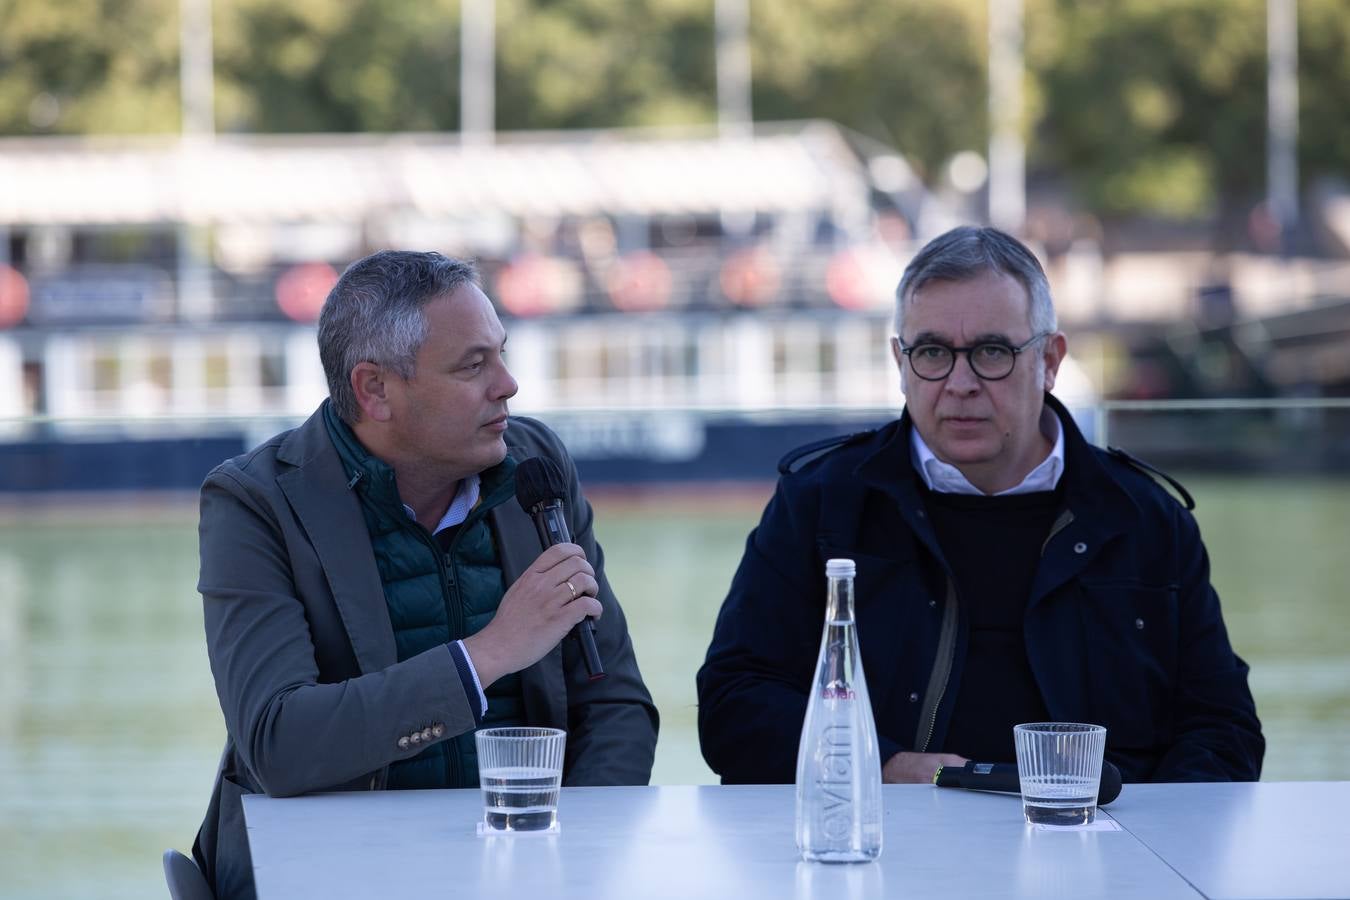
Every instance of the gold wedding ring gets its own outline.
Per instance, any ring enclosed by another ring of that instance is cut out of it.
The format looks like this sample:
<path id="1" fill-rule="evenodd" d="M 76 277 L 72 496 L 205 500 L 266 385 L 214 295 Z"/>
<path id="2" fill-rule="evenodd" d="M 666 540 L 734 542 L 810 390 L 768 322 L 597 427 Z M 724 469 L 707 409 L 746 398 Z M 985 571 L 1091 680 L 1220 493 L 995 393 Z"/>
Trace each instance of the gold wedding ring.
<path id="1" fill-rule="evenodd" d="M 569 579 L 565 583 L 571 593 L 571 599 L 575 601 L 579 595 L 577 590 Z"/>

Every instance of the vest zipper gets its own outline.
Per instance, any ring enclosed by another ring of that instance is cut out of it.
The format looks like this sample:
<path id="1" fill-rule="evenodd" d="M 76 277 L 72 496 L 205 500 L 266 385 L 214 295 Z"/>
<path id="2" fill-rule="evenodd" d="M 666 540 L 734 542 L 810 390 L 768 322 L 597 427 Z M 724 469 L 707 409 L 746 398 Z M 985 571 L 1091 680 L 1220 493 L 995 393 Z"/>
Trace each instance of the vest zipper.
<path id="1" fill-rule="evenodd" d="M 463 629 L 462 611 L 460 607 L 457 583 L 451 578 L 447 558 L 451 555 L 459 537 L 458 531 L 452 540 L 450 550 L 444 552 L 429 530 L 418 523 L 416 529 L 422 540 L 431 549 L 436 560 L 443 597 L 451 595 L 446 603 L 447 619 L 451 636 L 462 633 Z M 448 740 L 449 745 L 445 754 L 449 769 L 449 785 L 459 786 L 463 765 L 461 757 L 458 738 Z"/>
<path id="2" fill-rule="evenodd" d="M 466 517 L 459 525 L 448 549 L 442 552 L 439 544 L 426 528 L 418 525 L 419 530 L 435 551 L 444 595 L 448 595 L 447 610 L 447 619 L 451 627 L 451 634 L 463 634 L 465 627 L 458 580 L 452 576 L 448 560 L 452 558 L 461 538 L 469 527 L 476 525 L 494 507 L 503 501 L 499 500 L 491 506 L 486 505 L 487 497 L 481 497 L 478 505 L 471 509 Z M 450 770 L 450 784 L 459 785 L 464 767 L 458 738 L 450 740 L 451 747 L 446 754 Z"/>
<path id="3" fill-rule="evenodd" d="M 443 591 L 449 595 L 447 614 L 451 624 L 451 635 L 463 634 L 464 628 L 462 607 L 457 579 L 452 576 L 451 567 L 448 561 L 452 554 L 461 532 L 457 531 L 451 543 L 450 551 L 443 556 L 438 555 L 442 577 Z M 464 766 L 459 737 L 451 741 L 446 755 L 449 766 L 449 783 L 454 786 L 461 786 L 462 776 Z M 472 704 L 477 699 L 469 699 Z"/>
<path id="4" fill-rule="evenodd" d="M 443 597 L 453 590 L 453 603 L 447 603 L 447 622 L 452 636 L 463 631 L 462 612 L 459 608 L 457 586 L 454 579 L 450 577 L 449 568 L 446 560 L 453 552 L 458 540 L 459 534 L 455 535 L 449 550 L 443 551 L 431 533 L 419 523 L 417 527 L 417 531 L 423 542 L 431 550 L 436 561 Z"/>

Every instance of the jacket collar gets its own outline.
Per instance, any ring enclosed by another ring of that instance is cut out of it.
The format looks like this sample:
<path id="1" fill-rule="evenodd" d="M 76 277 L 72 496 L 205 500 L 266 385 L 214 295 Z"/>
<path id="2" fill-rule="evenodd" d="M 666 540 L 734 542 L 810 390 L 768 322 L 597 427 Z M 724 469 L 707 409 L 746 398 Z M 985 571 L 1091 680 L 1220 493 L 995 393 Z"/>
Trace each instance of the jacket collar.
<path id="1" fill-rule="evenodd" d="M 325 411 L 332 402 L 326 398 L 319 407 L 301 426 L 291 430 L 279 446 L 277 452 L 278 461 L 293 466 L 303 466 L 309 461 L 322 454 L 333 452 L 332 442 L 328 437 L 324 422 Z"/>
<path id="2" fill-rule="evenodd" d="M 1068 492 L 1075 515 L 1099 520 L 1108 519 L 1118 522 L 1125 518 L 1133 518 L 1140 513 L 1139 505 L 1129 490 L 1102 464 L 1100 451 L 1093 447 L 1082 434 L 1069 411 L 1052 395 L 1046 393 L 1046 404 L 1059 416 L 1065 437 L 1065 478 L 1069 479 Z"/>
<path id="3" fill-rule="evenodd" d="M 1067 567 L 1054 566 L 1055 584 L 1062 583 L 1059 573 L 1068 570 L 1076 571 L 1123 529 L 1122 522 L 1137 515 L 1137 504 L 1131 495 L 1102 465 L 1095 450 L 1085 439 L 1068 410 L 1053 395 L 1045 393 L 1045 403 L 1059 418 L 1065 445 L 1065 467 L 1062 479 L 1065 489 L 1067 524 L 1063 524 L 1054 541 L 1071 534 L 1070 548 L 1083 544 L 1085 550 L 1071 554 L 1077 558 Z M 872 439 L 872 446 L 853 472 L 863 484 L 897 500 L 902 515 L 911 529 L 938 557 L 942 557 L 922 506 L 918 474 L 914 471 L 909 448 L 913 420 L 906 408 L 898 420 L 880 429 Z M 1038 580 L 1036 597 L 1055 586 Z"/>
<path id="4" fill-rule="evenodd" d="M 1046 406 L 1059 418 L 1065 446 L 1065 471 L 1063 476 L 1071 485 L 1083 489 L 1089 502 L 1080 505 L 1085 512 L 1122 503 L 1135 506 L 1132 497 L 1099 462 L 1092 447 L 1084 437 L 1066 407 L 1052 395 L 1047 392 L 1044 396 Z M 899 420 L 879 429 L 872 441 L 873 446 L 856 468 L 855 474 L 870 486 L 904 501 L 918 499 L 918 474 L 914 471 L 909 451 L 913 421 L 906 407 Z M 1107 496 L 1097 496 L 1104 490 Z"/>

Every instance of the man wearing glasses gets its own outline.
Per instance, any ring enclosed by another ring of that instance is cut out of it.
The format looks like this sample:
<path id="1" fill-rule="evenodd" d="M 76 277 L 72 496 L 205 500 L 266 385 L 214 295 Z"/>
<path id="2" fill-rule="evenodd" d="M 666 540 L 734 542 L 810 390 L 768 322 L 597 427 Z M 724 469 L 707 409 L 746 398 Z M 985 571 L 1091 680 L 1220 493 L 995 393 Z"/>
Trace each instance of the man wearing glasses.
<path id="1" fill-rule="evenodd" d="M 776 493 L 749 539 L 698 678 L 700 740 L 704 758 L 726 783 L 791 781 L 824 616 L 824 560 L 842 556 L 857 561 L 856 617 L 887 782 L 925 782 L 944 764 L 1014 761 L 1013 724 L 1035 721 L 1079 721 L 1107 726 L 1107 755 L 1127 781 L 1256 780 L 1265 746 L 1242 661 L 1230 646 L 1196 521 L 1135 459 L 1089 445 L 1051 391 L 1066 352 L 1043 269 L 1027 247 L 996 229 L 962 227 L 936 238 L 913 259 L 899 283 L 892 348 L 906 399 L 903 417 L 878 430 L 803 448 L 784 457 Z"/>

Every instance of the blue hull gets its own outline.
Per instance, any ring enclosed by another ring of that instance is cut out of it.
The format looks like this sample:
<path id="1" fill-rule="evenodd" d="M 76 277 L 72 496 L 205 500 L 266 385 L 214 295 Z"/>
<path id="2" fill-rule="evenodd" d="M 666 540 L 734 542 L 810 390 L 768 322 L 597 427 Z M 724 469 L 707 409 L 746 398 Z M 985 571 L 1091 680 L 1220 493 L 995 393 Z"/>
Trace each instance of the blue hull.
<path id="1" fill-rule="evenodd" d="M 645 417 L 616 417 L 579 424 L 560 418 L 550 420 L 572 450 L 583 484 L 594 485 L 720 481 L 766 482 L 775 479 L 778 460 L 792 448 L 830 436 L 846 434 L 879 424 L 881 420 L 858 422 L 832 420 L 760 422 L 731 419 L 705 421 L 690 417 L 681 418 L 673 430 L 659 425 L 665 418 L 649 415 Z M 211 468 L 223 460 L 247 451 L 256 438 L 241 431 L 208 436 L 149 439 L 39 440 L 0 444 L 0 493 L 37 494 L 55 492 L 195 491 Z"/>

